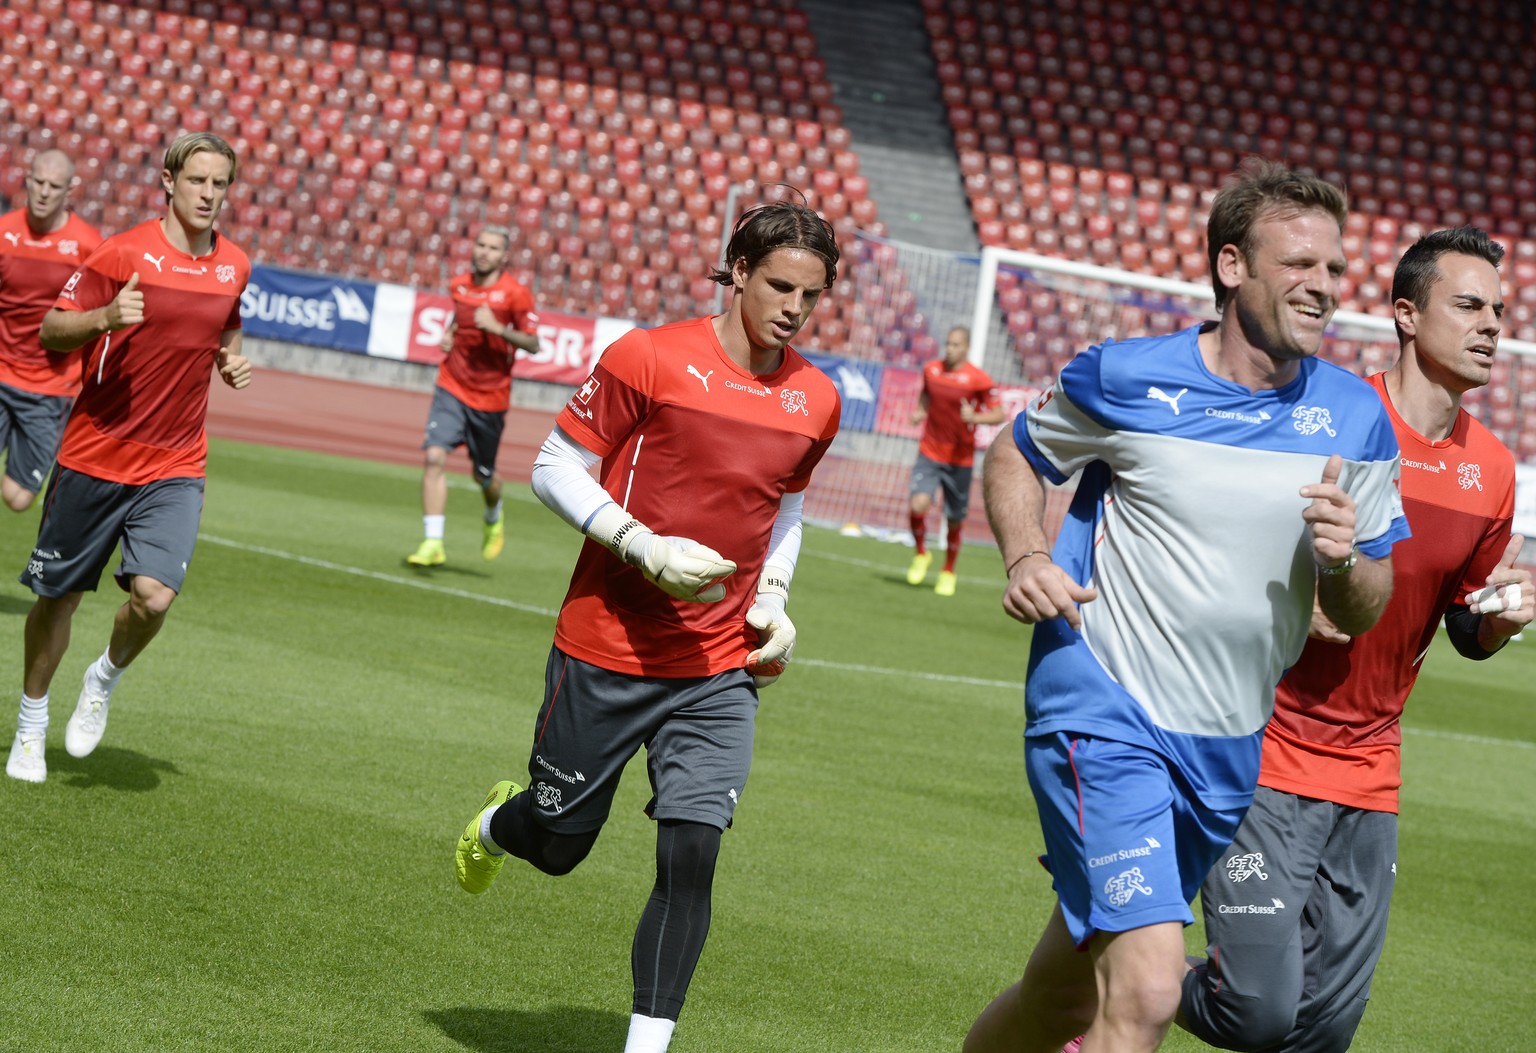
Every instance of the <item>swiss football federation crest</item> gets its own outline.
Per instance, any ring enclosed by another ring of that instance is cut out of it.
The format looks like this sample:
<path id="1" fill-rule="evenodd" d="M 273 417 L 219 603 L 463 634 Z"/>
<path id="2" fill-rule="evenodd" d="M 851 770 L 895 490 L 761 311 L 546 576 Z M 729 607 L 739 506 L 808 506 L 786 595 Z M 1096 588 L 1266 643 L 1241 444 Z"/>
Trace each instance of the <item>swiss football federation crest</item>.
<path id="1" fill-rule="evenodd" d="M 79 254 L 79 242 L 73 239 L 63 239 L 58 244 L 58 250 L 62 255 L 75 256 Z"/>
<path id="2" fill-rule="evenodd" d="M 552 810 L 558 813 L 563 811 L 561 789 L 548 783 L 541 783 L 536 786 L 536 801 L 539 807 Z"/>
<path id="3" fill-rule="evenodd" d="M 808 416 L 807 399 L 805 392 L 798 390 L 781 390 L 781 404 L 786 412 L 793 414 L 797 412 Z"/>
<path id="4" fill-rule="evenodd" d="M 215 269 L 216 278 L 220 283 L 231 284 L 235 283 L 236 279 L 236 275 L 235 266 L 228 264 L 220 264 Z"/>
<path id="5" fill-rule="evenodd" d="M 1233 883 L 1241 883 L 1251 877 L 1257 877 L 1261 880 L 1267 881 L 1270 877 L 1263 871 L 1264 861 L 1263 853 L 1258 852 L 1233 855 L 1227 860 L 1226 865 L 1227 874 Z"/>
<path id="6" fill-rule="evenodd" d="M 1104 892 L 1114 906 L 1121 907 L 1127 904 L 1137 892 L 1151 896 L 1153 890 L 1144 883 L 1144 876 L 1140 867 L 1133 867 L 1109 879 L 1104 886 Z"/>
<path id="7" fill-rule="evenodd" d="M 1292 412 L 1295 429 L 1304 435 L 1311 436 L 1323 431 L 1330 437 L 1336 437 L 1336 433 L 1331 426 L 1331 414 L 1326 407 L 1297 406 Z"/>
<path id="8" fill-rule="evenodd" d="M 1480 493 L 1483 489 L 1480 464 L 1463 462 L 1458 468 L 1458 482 L 1461 489 L 1468 490 L 1476 488 Z"/>

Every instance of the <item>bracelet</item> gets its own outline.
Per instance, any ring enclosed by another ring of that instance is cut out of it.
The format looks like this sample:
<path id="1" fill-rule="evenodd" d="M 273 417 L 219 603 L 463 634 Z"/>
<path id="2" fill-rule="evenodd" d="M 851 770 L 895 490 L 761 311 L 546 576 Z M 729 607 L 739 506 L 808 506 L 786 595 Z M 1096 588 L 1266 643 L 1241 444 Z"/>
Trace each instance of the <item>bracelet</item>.
<path id="1" fill-rule="evenodd" d="M 1319 575 L 1336 576 L 1348 574 L 1357 563 L 1358 553 L 1358 547 L 1353 543 L 1349 553 L 1344 562 L 1331 566 L 1318 566 Z"/>
<path id="2" fill-rule="evenodd" d="M 1035 555 L 1049 555 L 1045 550 L 1030 550 L 1021 554 L 1013 561 L 1007 565 L 1005 572 L 1010 575 L 1013 569 L 1021 562 L 1025 559 Z"/>

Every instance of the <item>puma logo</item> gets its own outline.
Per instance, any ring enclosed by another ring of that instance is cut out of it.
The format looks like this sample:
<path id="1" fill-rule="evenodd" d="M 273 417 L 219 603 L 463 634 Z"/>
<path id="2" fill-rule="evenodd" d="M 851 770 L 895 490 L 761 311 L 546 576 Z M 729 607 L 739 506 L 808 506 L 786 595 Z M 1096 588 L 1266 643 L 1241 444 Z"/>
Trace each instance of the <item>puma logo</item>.
<path id="1" fill-rule="evenodd" d="M 153 256 L 146 251 L 143 255 L 144 260 L 155 265 L 157 272 L 162 272 L 162 265 L 165 255 L 158 257 Z"/>
<path id="2" fill-rule="evenodd" d="M 1170 406 L 1176 416 L 1180 413 L 1178 402 L 1189 389 L 1183 387 L 1176 395 L 1170 396 L 1154 385 L 1147 390 L 1147 397 L 1163 402 Z"/>
<path id="3" fill-rule="evenodd" d="M 14 246 L 19 246 L 20 240 L 20 235 L 16 232 L 8 231 L 4 233 L 4 237 Z"/>
<path id="4" fill-rule="evenodd" d="M 713 376 L 714 369 L 707 374 L 700 373 L 692 364 L 687 366 L 687 373 L 699 379 L 703 385 L 706 392 L 709 392 L 709 378 Z"/>

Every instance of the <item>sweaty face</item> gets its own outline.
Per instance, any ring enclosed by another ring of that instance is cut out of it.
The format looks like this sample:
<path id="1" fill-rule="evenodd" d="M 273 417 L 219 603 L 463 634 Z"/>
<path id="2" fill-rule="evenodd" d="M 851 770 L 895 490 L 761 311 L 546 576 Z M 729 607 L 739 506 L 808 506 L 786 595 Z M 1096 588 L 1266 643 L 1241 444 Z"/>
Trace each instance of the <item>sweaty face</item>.
<path id="1" fill-rule="evenodd" d="M 55 158 L 46 158 L 34 163 L 25 183 L 26 205 L 30 225 L 39 232 L 49 232 L 65 209 L 69 190 L 72 182 L 72 173 L 68 164 Z"/>
<path id="2" fill-rule="evenodd" d="M 741 318 L 750 345 L 756 350 L 781 350 L 790 343 L 809 317 L 826 286 L 826 265 L 819 255 L 800 248 L 780 248 L 772 251 L 749 271 L 744 260 L 738 260 L 732 271 L 736 288 L 741 291 Z"/>
<path id="3" fill-rule="evenodd" d="M 1480 257 L 1447 253 L 1437 260 L 1439 279 L 1431 285 L 1424 309 L 1420 310 L 1404 299 L 1394 305 L 1399 324 L 1411 333 L 1422 370 L 1433 380 L 1460 393 L 1489 383 L 1501 327 L 1503 308 L 1498 272 L 1493 265 Z"/>
<path id="4" fill-rule="evenodd" d="M 168 170 L 162 172 L 162 184 L 171 196 L 170 207 L 185 230 L 195 233 L 206 232 L 212 228 L 227 198 L 230 183 L 231 163 L 224 155 L 211 151 L 202 151 L 191 156 L 173 178 Z"/>
<path id="5" fill-rule="evenodd" d="M 1232 303 L 1244 334 L 1253 346 L 1279 361 L 1309 358 L 1319 351 L 1326 327 L 1339 303 L 1339 284 L 1345 265 L 1340 228 L 1332 216 L 1319 210 L 1296 214 L 1281 214 L 1259 219 L 1254 226 L 1254 246 L 1250 259 L 1233 250 L 1229 261 L 1234 279 L 1225 283 L 1236 287 Z"/>
<path id="6" fill-rule="evenodd" d="M 508 245 L 501 236 L 491 233 L 482 233 L 476 237 L 471 256 L 473 273 L 478 277 L 484 277 L 500 270 L 506 261 Z"/>

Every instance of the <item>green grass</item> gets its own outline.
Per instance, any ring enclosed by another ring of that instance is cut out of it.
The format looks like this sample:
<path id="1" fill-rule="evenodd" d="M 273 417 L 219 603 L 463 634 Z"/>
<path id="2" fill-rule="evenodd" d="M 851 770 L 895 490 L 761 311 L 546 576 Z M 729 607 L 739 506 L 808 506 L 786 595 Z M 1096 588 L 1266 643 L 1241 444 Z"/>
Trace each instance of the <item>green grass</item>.
<path id="1" fill-rule="evenodd" d="M 55 688 L 47 784 L 0 781 L 0 1050 L 471 1051 L 541 1053 L 621 1049 L 629 1002 L 628 941 L 649 887 L 654 833 L 639 811 L 648 793 L 642 768 L 628 772 L 612 819 L 588 861 L 572 876 L 552 880 L 515 861 L 485 897 L 467 897 L 453 884 L 452 842 L 492 781 L 523 771 L 553 623 L 579 539 L 520 487 L 508 487 L 508 550 L 495 564 L 478 559 L 477 496 L 461 483 L 451 492 L 447 567 L 415 572 L 402 561 L 418 540 L 418 470 L 216 441 L 198 556 L 164 631 L 120 686 L 106 742 L 86 761 L 65 755 L 61 736 L 84 666 L 102 650 L 119 593 L 110 582 L 83 603 Z M 947 601 L 903 584 L 907 549 L 809 530 L 791 606 L 801 633 L 796 668 L 763 697 L 754 771 L 720 861 L 713 928 L 674 1051 L 954 1051 L 978 1010 L 1017 975 L 1051 904 L 1021 762 L 1021 688 L 1027 632 L 1000 613 L 1001 569 L 988 549 L 965 553 L 959 595 Z M 1536 714 L 1530 705 L 1536 650 L 1529 641 L 1480 666 L 1437 646 L 1411 708 L 1399 882 L 1388 945 L 1357 1051 L 1513 1050 L 1526 1047 L 1527 954 L 1536 934 L 1523 880 L 1536 853 Z M 0 642 L 17 688 L 27 591 L 15 581 L 36 529 L 36 513 L 0 519 Z M 1205 1048 L 1174 1034 L 1167 1050 Z"/>

